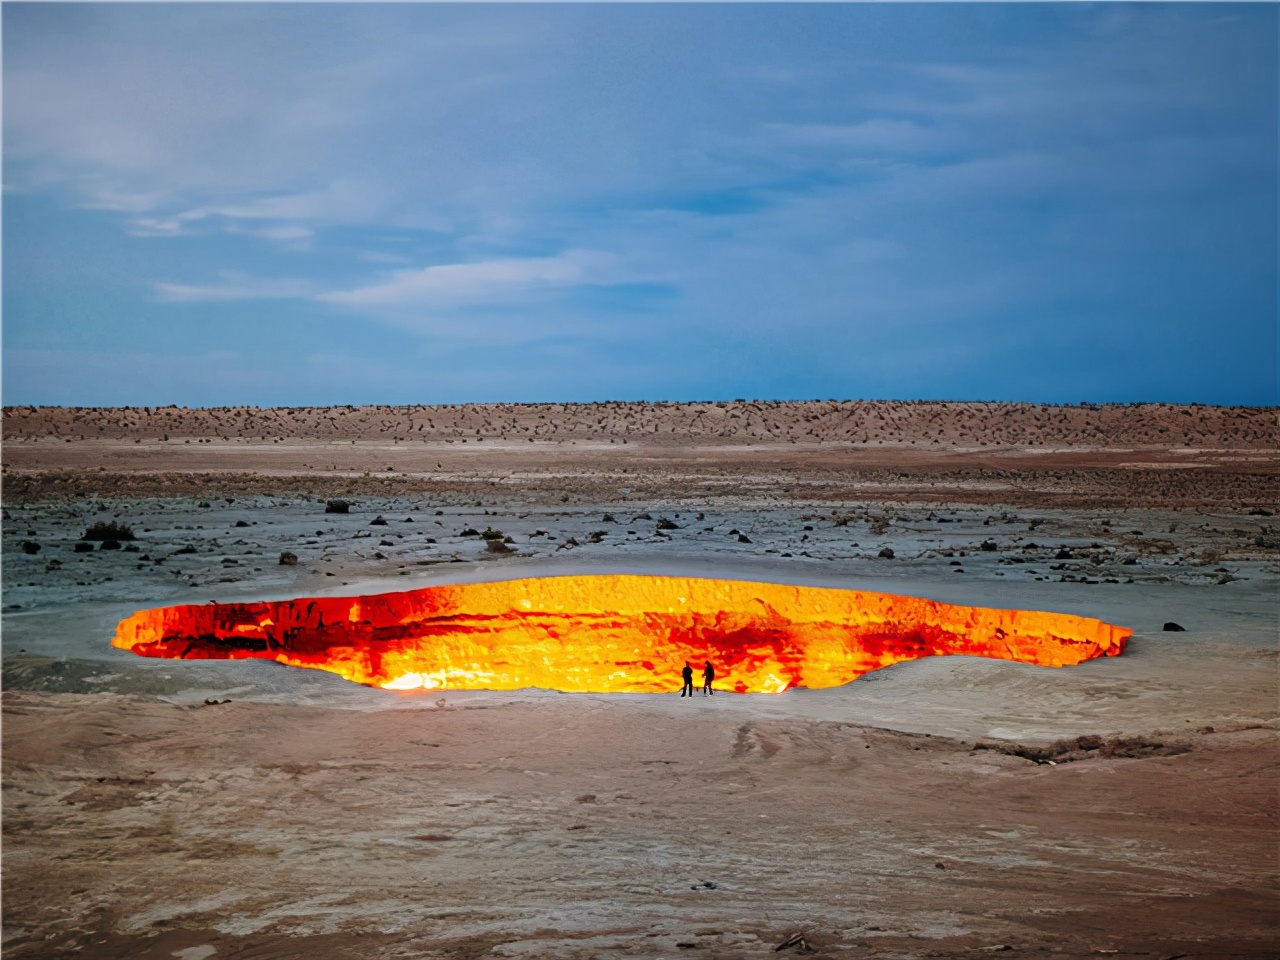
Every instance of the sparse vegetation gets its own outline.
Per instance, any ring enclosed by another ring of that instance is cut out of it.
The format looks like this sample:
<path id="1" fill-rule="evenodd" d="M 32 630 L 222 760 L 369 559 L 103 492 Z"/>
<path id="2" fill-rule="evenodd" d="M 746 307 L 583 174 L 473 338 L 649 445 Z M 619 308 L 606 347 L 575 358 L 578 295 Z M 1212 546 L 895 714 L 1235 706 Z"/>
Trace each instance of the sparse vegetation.
<path id="1" fill-rule="evenodd" d="M 131 541 L 135 539 L 135 535 L 131 527 L 114 521 L 108 522 L 98 521 L 88 527 L 81 536 L 81 541 Z"/>

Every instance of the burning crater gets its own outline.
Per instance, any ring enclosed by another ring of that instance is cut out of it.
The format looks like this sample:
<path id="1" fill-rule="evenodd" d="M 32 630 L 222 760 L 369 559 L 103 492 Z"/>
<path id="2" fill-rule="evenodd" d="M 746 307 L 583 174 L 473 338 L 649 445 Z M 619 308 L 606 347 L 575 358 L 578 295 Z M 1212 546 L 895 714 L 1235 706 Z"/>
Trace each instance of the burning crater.
<path id="1" fill-rule="evenodd" d="M 619 575 L 557 577 L 435 587 L 365 597 L 305 599 L 263 603 L 187 605 L 140 611 L 120 623 L 113 644 L 144 656 L 183 659 L 267 659 L 294 666 L 327 670 L 359 683 L 393 689 L 501 690 L 536 687 L 572 692 L 668 692 L 680 687 L 680 670 L 687 659 L 699 670 L 706 659 L 716 667 L 716 687 L 746 693 L 837 686 L 892 663 L 934 655 L 963 654 L 1057 667 L 1121 653 L 1132 630 L 1088 618 L 1064 614 L 960 606 L 889 594 L 739 581 Z"/>

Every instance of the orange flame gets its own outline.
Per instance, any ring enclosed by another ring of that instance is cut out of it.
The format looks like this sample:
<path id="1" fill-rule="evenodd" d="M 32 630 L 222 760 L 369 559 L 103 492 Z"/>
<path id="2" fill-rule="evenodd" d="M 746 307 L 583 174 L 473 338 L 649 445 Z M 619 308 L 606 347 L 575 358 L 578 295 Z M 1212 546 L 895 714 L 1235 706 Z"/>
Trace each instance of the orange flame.
<path id="1" fill-rule="evenodd" d="M 714 664 L 717 686 L 740 692 L 782 692 L 793 687 L 831 688 L 893 663 L 934 655 L 964 654 L 1056 667 L 1121 653 L 1132 631 L 1094 619 L 1066 614 L 959 606 L 889 594 L 741 581 L 617 575 L 555 577 L 436 587 L 364 597 L 305 599 L 261 603 L 186 605 L 140 611 L 120 623 L 112 644 L 144 656 L 184 659 L 261 659 L 331 671 L 355 682 L 397 690 L 500 690 L 538 687 L 570 692 L 665 692 L 679 686 L 680 668 L 688 660 L 700 676 L 704 660 Z"/>

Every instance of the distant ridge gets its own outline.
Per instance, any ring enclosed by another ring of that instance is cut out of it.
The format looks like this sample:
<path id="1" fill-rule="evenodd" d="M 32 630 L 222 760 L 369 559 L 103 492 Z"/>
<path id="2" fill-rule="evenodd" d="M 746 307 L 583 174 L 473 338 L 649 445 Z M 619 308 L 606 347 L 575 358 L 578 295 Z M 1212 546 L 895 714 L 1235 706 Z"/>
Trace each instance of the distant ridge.
<path id="1" fill-rule="evenodd" d="M 882 401 L 735 401 L 684 402 L 508 403 L 425 406 L 359 405 L 264 408 L 245 407 L 187 408 L 173 406 L 101 408 L 12 406 L 3 409 L 3 428 L 5 440 L 160 440 L 213 438 L 226 440 L 283 441 L 294 439 L 414 442 L 539 441 L 635 442 L 664 445 L 777 444 L 906 444 L 918 446 L 1137 446 L 1275 449 L 1278 435 L 1276 407 L 1224 407 L 1159 403 L 1059 405 L 999 402 Z"/>

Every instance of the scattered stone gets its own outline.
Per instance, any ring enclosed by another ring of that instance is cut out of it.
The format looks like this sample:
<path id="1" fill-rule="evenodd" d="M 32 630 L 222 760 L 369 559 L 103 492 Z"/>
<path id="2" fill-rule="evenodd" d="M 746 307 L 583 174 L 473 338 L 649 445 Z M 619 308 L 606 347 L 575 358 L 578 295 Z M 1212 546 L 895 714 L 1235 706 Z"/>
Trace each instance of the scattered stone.
<path id="1" fill-rule="evenodd" d="M 670 530 L 679 529 L 679 526 L 669 519 L 663 518 L 657 522 L 657 530 Z"/>
<path id="2" fill-rule="evenodd" d="M 486 539 L 486 548 L 489 553 L 500 554 L 507 554 L 515 551 L 510 547 L 501 539 Z"/>
<path id="3" fill-rule="evenodd" d="M 505 535 L 500 531 L 495 530 L 491 527 L 487 527 L 479 536 L 488 541 L 503 540 Z"/>
<path id="4" fill-rule="evenodd" d="M 480 532 L 472 528 L 469 527 L 462 530 L 458 535 L 461 537 L 476 537 L 480 536 Z"/>
<path id="5" fill-rule="evenodd" d="M 39 552 L 41 548 L 40 544 L 36 542 L 28 540 L 23 540 L 20 545 L 23 552 L 29 555 L 33 555 Z"/>
<path id="6" fill-rule="evenodd" d="M 607 534 L 607 531 L 597 530 L 588 534 L 588 543 L 600 543 Z"/>
<path id="7" fill-rule="evenodd" d="M 388 525 L 388 521 L 381 515 L 377 515 L 371 522 L 370 520 L 370 525 L 384 526 Z"/>
<path id="8" fill-rule="evenodd" d="M 882 559 L 894 559 L 895 553 L 892 548 L 884 547 L 878 552 L 878 557 Z"/>
<path id="9" fill-rule="evenodd" d="M 251 525 L 245 520 L 241 519 L 242 520 L 237 520 L 234 526 L 239 528 L 247 527 Z"/>
<path id="10" fill-rule="evenodd" d="M 94 548 L 92 543 L 83 541 L 75 543 L 74 550 L 77 553 L 83 553 L 92 552 Z"/>
<path id="11" fill-rule="evenodd" d="M 980 544 L 980 550 L 987 552 L 994 552 L 998 550 L 998 545 L 994 541 L 986 540 Z"/>
<path id="12" fill-rule="evenodd" d="M 601 522 L 611 523 L 615 523 L 617 522 L 613 515 L 609 513 L 605 513 L 602 518 Z"/>
<path id="13" fill-rule="evenodd" d="M 1069 549 L 1061 548 L 1055 555 L 1054 559 L 1059 560 L 1068 560 L 1073 559 L 1073 555 Z"/>
<path id="14" fill-rule="evenodd" d="M 101 541 L 99 548 L 101 550 L 120 550 L 122 545 L 118 540 L 110 539 Z"/>
<path id="15" fill-rule="evenodd" d="M 649 513 L 645 512 L 640 514 L 633 517 L 631 522 L 634 522 L 638 520 L 644 520 L 648 521 L 653 519 Z"/>
<path id="16" fill-rule="evenodd" d="M 1170 621 L 1165 623 L 1164 624 L 1162 630 L 1166 632 L 1185 632 L 1185 628 L 1176 622 Z"/>
<path id="17" fill-rule="evenodd" d="M 45 572 L 52 572 L 60 569 L 62 564 L 58 559 L 51 559 L 46 563 Z"/>
<path id="18" fill-rule="evenodd" d="M 742 543 L 752 543 L 749 537 L 744 534 L 739 534 L 737 538 L 737 542 Z"/>
<path id="19" fill-rule="evenodd" d="M 293 553 L 289 551 L 282 551 L 279 557 L 279 565 L 290 566 L 294 566 L 298 564 L 298 557 Z"/>
<path id="20" fill-rule="evenodd" d="M 350 505 L 347 501 L 340 499 L 326 501 L 325 514 L 349 514 Z"/>
<path id="21" fill-rule="evenodd" d="M 809 947 L 802 933 L 798 932 L 792 934 L 774 948 L 776 953 L 789 948 L 796 948 L 798 952 L 809 952 Z"/>

